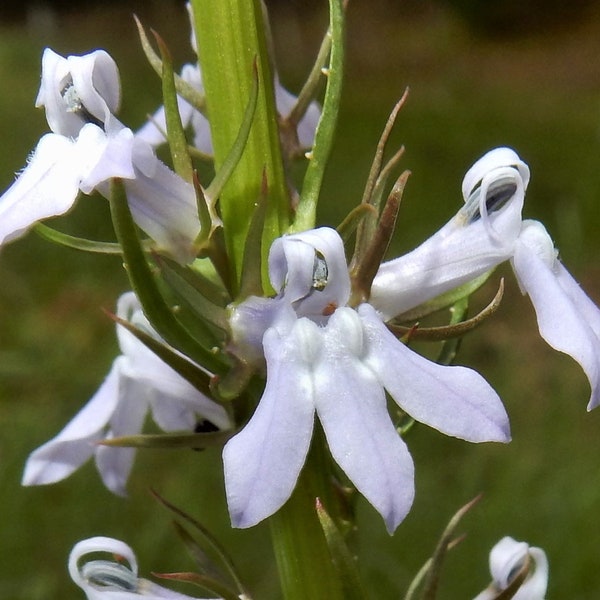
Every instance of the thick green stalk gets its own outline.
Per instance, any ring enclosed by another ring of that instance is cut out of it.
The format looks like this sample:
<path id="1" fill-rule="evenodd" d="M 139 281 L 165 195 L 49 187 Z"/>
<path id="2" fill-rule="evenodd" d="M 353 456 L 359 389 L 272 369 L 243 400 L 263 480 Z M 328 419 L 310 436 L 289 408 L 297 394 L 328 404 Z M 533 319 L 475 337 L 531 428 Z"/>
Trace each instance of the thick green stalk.
<path id="1" fill-rule="evenodd" d="M 316 499 L 319 498 L 328 509 L 333 506 L 330 473 L 330 459 L 326 451 L 324 437 L 321 431 L 317 428 L 309 455 L 291 498 L 270 520 L 271 534 L 283 592 L 284 600 L 342 600 L 344 596 L 340 573 L 335 566 L 316 510 Z"/>
<path id="2" fill-rule="evenodd" d="M 219 200 L 226 245 L 232 266 L 234 289 L 238 286 L 243 259 L 246 234 L 259 197 L 264 173 L 268 187 L 268 205 L 263 238 L 263 264 L 266 270 L 266 257 L 272 241 L 283 233 L 289 225 L 290 213 L 289 198 L 285 182 L 280 145 L 271 69 L 266 49 L 263 15 L 260 0 L 192 0 L 203 81 L 205 88 L 207 113 L 209 118 L 217 173 L 228 155 L 235 141 L 247 107 L 255 77 L 254 63 L 258 72 L 259 96 L 251 131 L 242 157 L 222 192 Z"/>

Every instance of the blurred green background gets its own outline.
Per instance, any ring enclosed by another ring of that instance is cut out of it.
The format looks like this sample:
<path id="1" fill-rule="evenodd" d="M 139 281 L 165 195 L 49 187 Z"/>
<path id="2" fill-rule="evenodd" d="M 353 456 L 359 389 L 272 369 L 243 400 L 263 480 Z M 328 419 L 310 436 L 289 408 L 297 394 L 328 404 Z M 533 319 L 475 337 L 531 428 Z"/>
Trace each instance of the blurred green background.
<path id="1" fill-rule="evenodd" d="M 545 222 L 566 264 L 593 298 L 600 302 L 598 253 L 600 225 L 600 12 L 591 1 L 562 16 L 555 2 L 520 10 L 526 3 L 496 3 L 507 11 L 481 11 L 482 2 L 413 2 L 351 2 L 348 11 L 348 67 L 338 140 L 325 187 L 321 221 L 334 225 L 360 197 L 373 152 L 388 113 L 407 85 L 412 89 L 393 136 L 392 146 L 407 145 L 403 165 L 412 171 L 401 212 L 393 253 L 410 249 L 452 217 L 461 202 L 460 186 L 464 172 L 483 152 L 497 145 L 512 145 L 533 170 L 524 214 Z M 0 252 L 0 599 L 23 600 L 82 597 L 66 574 L 66 559 L 74 542 L 94 534 L 123 538 L 136 550 L 143 573 L 193 568 L 170 525 L 170 517 L 147 493 L 150 485 L 210 527 L 229 549 L 256 598 L 276 598 L 276 572 L 269 564 L 268 529 L 264 524 L 246 532 L 228 529 L 219 452 L 139 452 L 127 499 L 116 498 L 103 488 L 92 464 L 55 486 L 25 489 L 19 483 L 25 459 L 32 450 L 55 435 L 98 387 L 117 351 L 114 330 L 99 308 L 110 308 L 128 285 L 117 258 L 86 255 L 51 245 L 32 234 Z M 513 425 L 512 444 L 473 446 L 418 426 L 407 439 L 416 464 L 417 495 L 414 509 L 392 538 L 388 536 L 378 515 L 366 504 L 359 505 L 362 528 L 356 547 L 373 598 L 397 598 L 430 553 L 450 515 L 481 491 L 485 497 L 460 526 L 469 536 L 449 555 L 439 599 L 471 598 L 488 583 L 487 551 L 504 534 L 544 547 L 551 563 L 549 598 L 594 599 L 600 587 L 600 473 L 598 467 L 600 411 L 585 413 L 590 390 L 582 373 L 571 360 L 552 351 L 539 339 L 530 302 L 521 297 L 509 269 L 502 269 L 473 302 L 479 308 L 490 298 L 500 274 L 507 274 L 507 292 L 498 315 L 464 341 L 459 361 L 479 369 L 503 397 Z M 41 51 L 48 45 L 60 53 L 82 53 L 98 47 L 106 48 L 120 65 L 124 98 L 121 119 L 135 129 L 159 103 L 159 83 L 140 52 L 129 8 L 109 5 L 77 12 L 29 11 L 27 19 L 0 23 L 0 185 L 6 189 L 46 128 L 43 113 L 32 108 L 39 81 Z M 273 27 L 281 80 L 296 91 L 314 56 L 327 21 L 321 3 L 274 2 Z M 137 2 L 138 14 L 165 37 L 179 63 L 191 58 L 186 17 L 180 2 Z M 83 197 L 74 212 L 54 222 L 62 230 L 99 239 L 112 239 L 106 201 Z"/>

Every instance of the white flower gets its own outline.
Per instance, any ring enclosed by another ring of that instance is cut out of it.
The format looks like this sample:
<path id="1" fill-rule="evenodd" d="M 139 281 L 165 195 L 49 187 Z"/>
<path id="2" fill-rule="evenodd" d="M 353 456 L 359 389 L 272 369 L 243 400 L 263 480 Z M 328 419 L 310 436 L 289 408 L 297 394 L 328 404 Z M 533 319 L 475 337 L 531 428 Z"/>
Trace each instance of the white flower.
<path id="1" fill-rule="evenodd" d="M 512 257 L 521 226 L 521 213 L 530 170 L 511 149 L 499 148 L 488 153 L 474 164 L 465 176 L 462 185 L 465 204 L 449 222 L 417 248 L 407 254 L 382 264 L 373 282 L 369 301 L 388 320 L 446 291 L 462 285 Z"/>
<path id="2" fill-rule="evenodd" d="M 43 55 L 41 84 L 36 104 L 45 108 L 48 123 L 53 133 L 44 135 L 14 184 L 0 197 L 0 244 L 16 239 L 41 220 L 66 213 L 74 204 L 80 191 L 87 194 L 96 189 L 106 195 L 110 178 L 123 178 L 131 210 L 136 223 L 152 237 L 158 246 L 182 262 L 190 261 L 195 257 L 194 242 L 200 229 L 194 188 L 157 159 L 150 145 L 134 138 L 132 131 L 124 126 L 115 116 L 120 100 L 120 85 L 117 67 L 112 58 L 102 49 L 83 56 L 62 57 L 47 48 Z"/>
<path id="3" fill-rule="evenodd" d="M 546 555 L 542 549 L 535 547 L 530 547 L 526 542 L 519 542 L 508 536 L 501 539 L 491 550 L 489 560 L 490 571 L 492 576 L 492 582 L 489 587 L 476 596 L 475 600 L 494 600 L 501 592 L 507 588 L 525 565 L 527 560 L 533 560 L 534 568 L 512 597 L 515 600 L 544 600 L 547 588 L 548 574 L 548 563 Z"/>
<path id="4" fill-rule="evenodd" d="M 559 260 L 552 241 L 542 224 L 536 221 L 524 221 L 516 245 L 512 263 L 523 293 L 528 294 L 535 308 L 540 334 L 550 346 L 571 356 L 580 364 L 587 376 L 591 387 L 591 394 L 587 410 L 595 408 L 600 402 L 600 310 L 583 291 Z"/>
<path id="5" fill-rule="evenodd" d="M 194 136 L 194 147 L 206 154 L 213 154 L 213 149 L 209 123 L 205 116 L 184 99 L 178 96 L 178 106 L 181 119 L 184 127 L 191 126 Z M 298 124 L 297 129 L 298 141 L 301 148 L 310 148 L 313 143 L 316 129 L 321 113 L 318 103 L 313 100 L 308 107 L 306 112 Z M 136 133 L 136 137 L 144 140 L 153 146 L 159 145 L 166 142 L 166 124 L 164 107 L 160 107 L 149 121 Z M 287 116 L 296 104 L 296 97 L 284 88 L 281 84 L 277 73 L 274 73 L 274 88 L 276 107 L 281 116 Z M 182 67 L 181 78 L 202 94 L 204 91 L 201 70 L 197 64 L 187 64 Z M 198 53 L 197 43 L 195 37 L 191 4 L 187 3 L 187 8 L 191 23 L 191 44 L 194 52 Z"/>
<path id="6" fill-rule="evenodd" d="M 152 600 L 194 600 L 194 598 L 162 587 L 146 579 L 138 578 L 138 567 L 136 557 L 132 549 L 124 542 L 111 538 L 98 536 L 78 542 L 73 548 L 70 554 L 68 567 L 71 578 L 85 593 L 88 600 L 135 600 L 142 597 Z M 111 554 L 110 560 L 97 557 L 98 553 Z M 84 560 L 88 555 L 94 555 L 92 559 Z"/>
<path id="7" fill-rule="evenodd" d="M 554 348 L 570 355 L 581 365 L 590 382 L 591 394 L 588 410 L 600 404 L 600 311 L 583 291 L 556 257 L 557 251 L 542 224 L 536 221 L 522 221 L 521 213 L 530 170 L 511 149 L 499 148 L 485 155 L 468 171 L 463 182 L 463 192 L 466 204 L 446 225 L 412 252 L 383 264 L 374 279 L 369 302 L 388 319 L 401 314 L 437 296 L 469 281 L 507 260 L 511 261 L 522 291 L 530 296 L 536 312 L 541 336 Z"/>
<path id="8" fill-rule="evenodd" d="M 250 527 L 277 511 L 291 494 L 308 452 L 316 413 L 322 425 L 333 457 L 359 490 L 383 516 L 391 533 L 408 513 L 414 496 L 413 462 L 387 411 L 385 389 L 407 414 L 447 434 L 471 441 L 509 441 L 508 419 L 498 396 L 476 372 L 463 367 L 447 367 L 435 364 L 407 348 L 388 331 L 377 312 L 367 303 L 355 309 L 345 306 L 351 290 L 342 242 L 335 230 L 324 228 L 280 238 L 273 243 L 269 258 L 271 283 L 281 292 L 275 299 L 249 298 L 235 309 L 232 320 L 234 342 L 250 361 L 265 353 L 267 384 L 254 414 L 245 428 L 228 442 L 223 453 L 228 503 L 233 524 L 238 527 Z"/>
<path id="9" fill-rule="evenodd" d="M 54 483 L 68 477 L 93 455 L 104 484 L 114 493 L 123 494 L 135 454 L 135 449 L 102 446 L 97 444 L 101 440 L 136 434 L 141 431 L 147 413 L 151 412 L 153 419 L 163 431 L 193 430 L 199 418 L 207 419 L 220 429 L 227 429 L 232 425 L 224 409 L 198 391 L 122 326 L 116 326 L 122 355 L 117 358 L 104 382 L 88 403 L 57 436 L 33 452 L 28 458 L 22 481 L 23 485 L 34 485 Z M 117 315 L 158 338 L 143 314 L 137 297 L 132 292 L 122 295 L 118 302 Z"/>

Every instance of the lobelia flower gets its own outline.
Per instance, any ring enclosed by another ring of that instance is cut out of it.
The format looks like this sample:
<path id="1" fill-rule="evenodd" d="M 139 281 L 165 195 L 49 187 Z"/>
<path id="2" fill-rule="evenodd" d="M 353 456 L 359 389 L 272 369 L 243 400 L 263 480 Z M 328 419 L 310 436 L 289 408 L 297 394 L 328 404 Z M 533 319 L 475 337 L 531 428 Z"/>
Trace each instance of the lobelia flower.
<path id="1" fill-rule="evenodd" d="M 522 291 L 531 298 L 536 314 L 541 335 L 552 347 L 569 355 L 581 365 L 592 387 L 588 410 L 600 403 L 600 311 L 581 289 L 558 259 L 553 243 L 542 224 L 536 221 L 522 221 L 521 213 L 530 171 L 514 151 L 507 148 L 498 148 L 484 155 L 466 174 L 462 185 L 465 204 L 445 226 L 414 250 L 403 256 L 382 264 L 373 282 L 369 302 L 387 319 L 397 316 L 488 271 L 510 259 Z"/>
<path id="2" fill-rule="evenodd" d="M 194 600 L 194 598 L 162 587 L 146 579 L 138 577 L 138 567 L 136 557 L 132 549 L 124 542 L 111 538 L 99 536 L 79 541 L 73 548 L 69 557 L 68 570 L 72 579 L 85 593 L 88 600 L 134 600 L 140 597 L 157 600 L 169 599 L 176 600 Z M 84 561 L 87 554 L 109 553 L 114 557 L 110 560 L 96 558 Z M 128 565 L 123 562 L 127 561 Z"/>
<path id="3" fill-rule="evenodd" d="M 535 568 L 533 574 L 529 574 L 516 593 L 512 596 L 513 600 L 544 600 L 547 588 L 548 576 L 548 563 L 546 555 L 542 549 L 535 547 L 530 547 L 526 542 L 519 542 L 508 536 L 501 539 L 490 551 L 489 563 L 492 580 L 490 586 L 476 596 L 473 600 L 495 600 L 503 590 L 509 587 L 513 580 L 525 565 L 527 560 L 532 560 Z"/>
<path id="4" fill-rule="evenodd" d="M 95 189 L 106 195 L 110 178 L 124 179 L 129 204 L 136 223 L 163 249 L 183 263 L 195 258 L 194 242 L 200 230 L 195 193 L 192 185 L 178 176 L 156 157 L 150 145 L 136 138 L 114 115 L 120 103 L 120 85 L 117 65 L 103 49 L 81 56 L 62 57 L 47 47 L 43 54 L 41 86 L 35 105 L 45 107 L 47 121 L 52 132 L 43 136 L 29 159 L 26 167 L 0 199 L 0 244 L 16 239 L 41 220 L 66 213 L 74 204 L 80 191 L 88 195 Z"/>
<path id="5" fill-rule="evenodd" d="M 509 440 L 508 419 L 499 397 L 475 371 L 462 367 L 437 365 L 412 351 L 390 334 L 376 310 L 366 303 L 356 309 L 346 306 L 350 293 L 350 283 L 342 240 L 332 228 L 322 228 L 276 239 L 269 254 L 270 280 L 279 294 L 273 299 L 251 297 L 233 309 L 231 324 L 234 350 L 250 361 L 266 360 L 267 381 L 263 395 L 249 423 L 226 444 L 223 453 L 227 499 L 233 526 L 250 527 L 277 511 L 291 495 L 308 451 L 312 435 L 315 411 L 321 422 L 332 456 L 353 483 L 384 518 L 388 529 L 392 533 L 410 509 L 414 494 L 413 462 L 387 411 L 385 390 L 406 413 L 446 434 L 476 442 Z"/>
<path id="6" fill-rule="evenodd" d="M 27 460 L 22 481 L 25 486 L 54 483 L 66 478 L 93 456 L 104 484 L 114 493 L 123 495 L 135 455 L 135 448 L 101 446 L 96 443 L 102 440 L 140 433 L 148 411 L 159 427 L 165 431 L 193 430 L 199 418 L 208 420 L 221 430 L 231 428 L 231 421 L 224 409 L 202 394 L 165 363 L 124 327 L 117 325 L 117 334 L 122 355 L 115 360 L 106 379 L 88 403 L 57 436 L 34 451 Z M 143 314 L 139 302 L 132 291 L 119 297 L 117 315 L 160 340 Z"/>
<path id="7" fill-rule="evenodd" d="M 194 135 L 194 145 L 197 149 L 206 154 L 213 154 L 213 149 L 209 123 L 205 116 L 182 97 L 178 95 L 178 106 L 181 119 L 184 127 L 190 126 Z M 144 140 L 153 146 L 157 146 L 166 142 L 166 124 L 164 107 L 160 107 L 145 125 L 138 130 L 136 137 Z M 315 132 L 321 113 L 318 103 L 313 101 L 309 105 L 304 115 L 297 125 L 298 142 L 301 148 L 310 148 L 313 144 Z M 274 89 L 276 106 L 279 114 L 285 116 L 292 110 L 296 102 L 296 97 L 284 88 L 281 84 L 277 73 L 274 73 Z M 203 93 L 202 73 L 197 63 L 183 65 L 180 77 L 198 91 Z M 194 31 L 192 8 L 189 2 L 187 7 L 191 25 L 191 45 L 195 53 L 199 54 Z"/>

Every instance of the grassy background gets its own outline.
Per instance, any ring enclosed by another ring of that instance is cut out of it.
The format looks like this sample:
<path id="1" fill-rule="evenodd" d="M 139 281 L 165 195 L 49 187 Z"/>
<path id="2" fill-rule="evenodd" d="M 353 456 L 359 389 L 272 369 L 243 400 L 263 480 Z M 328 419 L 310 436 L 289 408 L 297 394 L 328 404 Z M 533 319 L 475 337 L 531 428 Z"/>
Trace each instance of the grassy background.
<path id="1" fill-rule="evenodd" d="M 600 14 L 568 29 L 493 42 L 473 35 L 451 14 L 427 2 L 421 11 L 386 13 L 370 3 L 355 3 L 349 9 L 348 72 L 337 147 L 325 187 L 321 221 L 333 224 L 360 198 L 372 153 L 389 110 L 408 84 L 412 92 L 392 139 L 407 146 L 404 166 L 412 170 L 393 252 L 408 250 L 445 222 L 459 207 L 461 177 L 473 161 L 492 146 L 511 145 L 529 164 L 533 174 L 524 214 L 545 221 L 565 262 L 595 300 L 600 300 L 598 249 L 600 181 Z M 150 484 L 211 527 L 226 544 L 257 598 L 275 597 L 276 573 L 264 563 L 269 551 L 266 525 L 247 531 L 229 531 L 218 452 L 139 453 L 126 501 L 104 490 L 91 463 L 55 487 L 24 489 L 18 483 L 28 453 L 54 435 L 95 391 L 117 351 L 113 328 L 99 308 L 110 307 L 128 284 L 117 259 L 88 256 L 50 245 L 32 234 L 0 252 L 0 598 L 27 600 L 81 597 L 66 575 L 66 557 L 74 542 L 91 535 L 111 535 L 125 540 L 136 549 L 144 572 L 192 569 L 164 513 L 146 493 Z M 493 321 L 465 340 L 459 360 L 480 370 L 503 397 L 512 421 L 512 444 L 473 446 L 419 426 L 408 439 L 417 466 L 417 497 L 414 509 L 392 539 L 386 534 L 381 520 L 366 503 L 360 506 L 363 529 L 356 544 L 373 598 L 395 598 L 426 559 L 451 513 L 481 491 L 485 497 L 462 524 L 469 537 L 448 557 L 440 599 L 469 598 L 486 585 L 488 549 L 506 533 L 547 549 L 551 565 L 549 598 L 592 599 L 600 587 L 598 563 L 600 490 L 598 467 L 600 412 L 585 413 L 589 390 L 584 376 L 571 360 L 548 349 L 539 338 L 529 300 L 521 298 L 509 269 L 504 269 L 509 287 L 500 311 Z M 128 11 L 114 9 L 61 17 L 52 24 L 0 27 L 0 186 L 7 187 L 46 127 L 42 113 L 32 108 L 39 80 L 39 59 L 46 44 L 64 55 L 103 46 L 116 58 L 122 73 L 124 100 L 121 120 L 135 128 L 159 102 L 159 84 L 143 60 Z M 305 16 L 291 4 L 275 14 L 274 35 L 283 82 L 296 89 L 316 50 L 325 23 L 322 15 Z M 71 214 L 57 221 L 58 228 L 99 239 L 111 238 L 107 204 L 100 198 L 85 198 Z M 142 17 L 162 33 L 181 62 L 190 57 L 186 19 L 181 10 L 164 1 L 160 14 L 151 2 Z M 482 305 L 493 291 L 488 287 L 475 301 Z"/>

